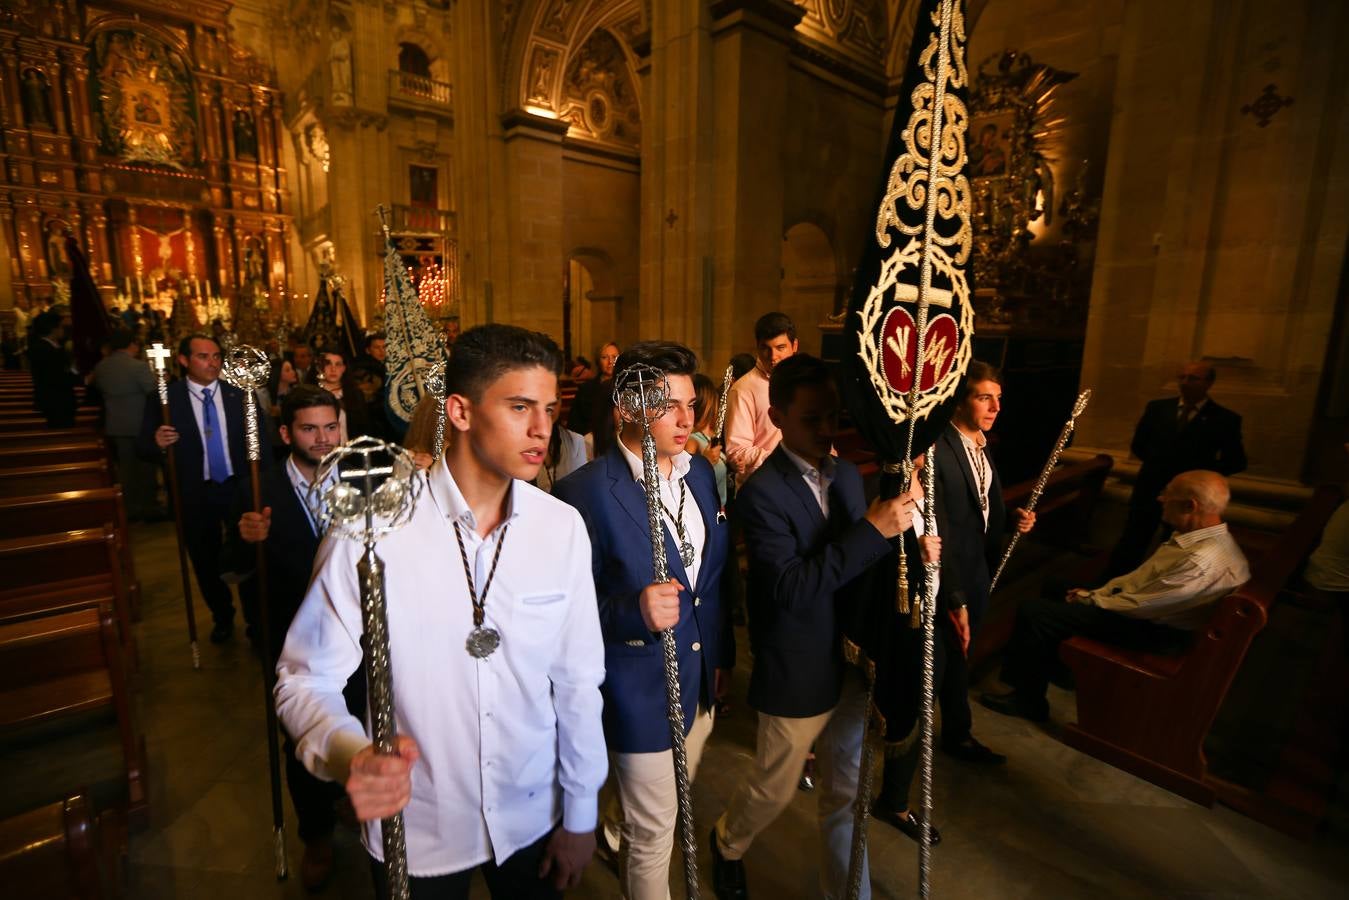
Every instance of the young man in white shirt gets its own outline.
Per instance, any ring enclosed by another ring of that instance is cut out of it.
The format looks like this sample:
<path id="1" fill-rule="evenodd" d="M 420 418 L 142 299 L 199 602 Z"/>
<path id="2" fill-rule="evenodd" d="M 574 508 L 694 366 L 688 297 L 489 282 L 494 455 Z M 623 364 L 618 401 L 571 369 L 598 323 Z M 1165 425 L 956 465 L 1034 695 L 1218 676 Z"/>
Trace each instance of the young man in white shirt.
<path id="1" fill-rule="evenodd" d="M 361 543 L 328 536 L 320 547 L 309 592 L 288 634 L 278 667 L 277 710 L 308 770 L 344 784 L 363 827 L 379 897 L 387 896 L 379 819 L 404 812 L 412 898 L 467 898 L 473 869 L 481 868 L 494 898 L 551 898 L 576 885 L 594 849 L 598 794 L 607 770 L 600 695 L 604 658 L 585 526 L 574 510 L 528 484 L 539 473 L 558 396 L 559 351 L 548 337 L 504 324 L 470 329 L 460 337 L 447 369 L 447 446 L 443 459 L 431 467 L 412 521 L 381 540 L 398 739 L 396 755 L 376 755 L 361 723 L 347 712 L 341 689 L 360 662 L 362 622 L 356 564 L 363 551 Z"/>
<path id="2" fill-rule="evenodd" d="M 1015 627 L 1005 658 L 1002 680 L 1014 688 L 1011 693 L 982 695 L 981 704 L 995 711 L 1036 721 L 1048 720 L 1047 684 L 1062 641 L 1079 634 L 1120 647 L 1166 653 L 1184 648 L 1193 632 L 1208 621 L 1212 604 L 1251 578 L 1248 563 L 1222 519 L 1231 494 L 1225 478 L 1213 471 L 1194 470 L 1174 477 L 1159 496 L 1164 522 L 1175 531 L 1142 566 L 1094 590 L 1070 589 L 1063 600 L 1038 599 L 1021 605 Z"/>
<path id="3" fill-rule="evenodd" d="M 771 312 L 759 318 L 755 326 L 757 366 L 733 384 L 728 396 L 725 430 L 725 444 L 728 463 L 736 474 L 737 484 L 743 484 L 776 448 L 781 438 L 781 432 L 769 417 L 769 378 L 776 364 L 798 352 L 798 342 L 794 325 L 789 317 L 779 312 Z"/>
<path id="4" fill-rule="evenodd" d="M 697 417 L 693 380 L 698 360 L 688 348 L 665 342 L 644 342 L 628 347 L 618 359 L 614 376 L 620 384 L 626 369 L 640 363 L 664 372 L 671 391 L 665 412 L 651 426 L 656 453 L 668 581 L 654 583 L 650 527 L 643 481 L 641 424 L 625 422 L 614 448 L 558 483 L 553 494 L 579 509 L 594 542 L 592 564 L 604 638 L 604 724 L 623 813 L 620 874 L 624 896 L 632 900 L 667 900 L 669 866 L 676 828 L 677 798 L 666 697 L 661 631 L 673 628 L 677 651 L 689 779 L 693 778 L 713 723 L 712 708 L 734 662 L 734 645 L 720 599 L 721 572 L 727 556 L 728 532 L 709 462 L 684 450 Z"/>

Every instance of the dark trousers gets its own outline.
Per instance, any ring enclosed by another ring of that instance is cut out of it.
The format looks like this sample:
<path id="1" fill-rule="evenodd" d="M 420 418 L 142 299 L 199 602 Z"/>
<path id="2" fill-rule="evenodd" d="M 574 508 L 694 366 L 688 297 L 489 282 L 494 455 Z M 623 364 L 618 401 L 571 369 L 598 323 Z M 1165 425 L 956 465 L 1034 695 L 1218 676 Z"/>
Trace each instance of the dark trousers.
<path id="1" fill-rule="evenodd" d="M 893 721 L 887 721 L 886 747 L 881 788 L 877 797 L 883 805 L 896 812 L 908 810 L 910 789 L 920 761 L 921 745 L 918 728 L 921 724 L 922 680 L 922 633 L 920 629 L 913 629 L 905 633 L 897 651 L 901 654 L 905 682 L 912 687 L 909 703 L 899 710 Z M 934 640 L 934 686 L 942 686 L 947 670 L 947 660 L 950 653 L 942 634 L 942 629 L 939 625 Z M 947 724 L 943 706 L 943 734 L 951 733 Z M 968 705 L 965 710 L 968 721 Z"/>
<path id="2" fill-rule="evenodd" d="M 214 621 L 219 624 L 231 624 L 234 617 L 233 600 L 229 588 L 221 579 L 221 560 L 226 530 L 236 528 L 237 522 L 231 521 L 234 498 L 237 490 L 236 477 L 223 483 L 205 482 L 200 502 L 183 507 L 184 540 L 203 598 L 211 610 Z M 246 623 L 251 627 L 255 624 L 257 612 L 257 585 L 253 578 L 239 584 L 240 599 Z"/>
<path id="3" fill-rule="evenodd" d="M 562 893 L 553 887 L 550 878 L 541 880 L 538 876 L 539 868 L 551 831 L 533 844 L 518 851 L 499 865 L 491 861 L 480 866 L 493 900 L 551 900 L 562 897 Z M 410 900 L 468 900 L 473 869 L 430 878 L 409 877 Z M 371 864 L 377 900 L 389 900 L 384 864 L 372 859 Z"/>
<path id="4" fill-rule="evenodd" d="M 942 719 L 941 740 L 944 745 L 951 746 L 961 743 L 971 736 L 972 718 L 968 696 L 970 678 L 966 653 L 962 651 L 959 639 L 945 609 L 939 609 L 936 631 L 936 640 L 941 643 L 940 651 L 945 662 L 936 682 L 937 700 L 940 705 Z M 971 648 L 977 636 L 980 617 L 970 614 Z"/>
<path id="5" fill-rule="evenodd" d="M 144 518 L 160 511 L 157 499 L 156 467 L 136 453 L 137 438 L 133 436 L 109 436 L 115 455 L 118 482 L 123 490 L 128 518 L 134 520 Z"/>
<path id="6" fill-rule="evenodd" d="M 1057 666 L 1059 645 L 1074 636 L 1083 636 L 1126 649 L 1160 653 L 1177 653 L 1191 640 L 1189 632 L 1088 605 L 1041 598 L 1026 602 L 1018 610 L 1013 634 L 1005 655 L 1002 680 L 1013 687 L 1022 698 L 1032 700 L 1044 698 L 1051 675 Z"/>

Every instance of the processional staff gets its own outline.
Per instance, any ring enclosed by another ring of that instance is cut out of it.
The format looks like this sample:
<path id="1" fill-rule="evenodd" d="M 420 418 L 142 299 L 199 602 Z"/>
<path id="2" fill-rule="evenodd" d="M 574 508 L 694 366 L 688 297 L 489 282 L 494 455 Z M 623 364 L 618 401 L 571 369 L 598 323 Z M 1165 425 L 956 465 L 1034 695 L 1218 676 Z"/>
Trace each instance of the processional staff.
<path id="1" fill-rule="evenodd" d="M 265 544 L 260 542 L 255 545 L 255 577 L 257 587 L 261 661 L 263 671 L 264 705 L 267 729 L 269 770 L 272 806 L 276 880 L 284 880 L 288 875 L 285 835 L 278 722 L 274 699 L 275 679 Z M 245 435 L 251 482 L 252 510 L 260 515 L 263 511 L 261 496 L 261 451 L 256 391 L 267 384 L 271 362 L 264 351 L 240 343 L 227 352 L 221 366 L 221 379 L 244 392 Z"/>
<path id="2" fill-rule="evenodd" d="M 191 583 L 184 534 L 182 506 L 176 467 L 176 446 L 171 444 L 165 449 L 167 469 L 167 486 L 173 509 L 178 555 L 193 668 L 198 671 L 201 667 Z M 153 343 L 146 354 L 155 371 L 163 426 L 172 426 L 168 401 L 166 361 L 173 353 L 161 343 Z"/>
<path id="3" fill-rule="evenodd" d="M 1088 388 L 1080 393 L 1043 469 L 1040 474 L 1024 507 L 1028 513 L 1034 511 L 1052 472 L 1059 460 L 1075 427 L 1075 421 L 1084 411 L 1093 392 Z M 1014 533 L 1012 538 L 1002 557 L 990 584 L 989 593 L 991 595 L 1022 535 L 1019 531 Z"/>
<path id="4" fill-rule="evenodd" d="M 370 702 L 371 738 L 377 753 L 394 755 L 397 737 L 384 578 L 384 564 L 375 551 L 376 540 L 408 524 L 425 480 L 415 475 L 416 467 L 410 453 L 400 446 L 369 437 L 359 437 L 331 451 L 320 463 L 306 498 L 314 517 L 336 536 L 364 543 L 365 552 L 356 565 L 360 584 L 363 627 L 366 640 L 365 663 Z M 406 836 L 402 812 L 381 820 L 382 845 L 390 898 L 404 900 L 409 897 Z"/>
<path id="5" fill-rule="evenodd" d="M 719 398 L 715 430 L 715 438 L 724 445 L 724 430 L 730 390 L 734 379 L 734 365 L 728 365 L 725 371 Z"/>
<path id="6" fill-rule="evenodd" d="M 665 415 L 670 395 L 670 386 L 664 372 L 651 366 L 638 364 L 625 369 L 615 380 L 613 400 L 623 420 L 641 425 L 643 478 L 652 548 L 653 583 L 664 583 L 669 580 L 659 488 L 659 472 L 651 424 Z M 679 832 L 685 867 L 686 897 L 690 900 L 698 900 L 700 893 L 698 876 L 696 837 L 691 799 L 676 642 L 673 627 L 661 632 L 668 717 L 676 784 Z"/>
<path id="7" fill-rule="evenodd" d="M 925 441 L 934 437 L 968 368 L 973 317 L 964 269 L 970 251 L 969 196 L 964 138 L 967 117 L 961 91 L 966 87 L 963 9 L 959 0 L 922 0 L 904 83 L 910 109 L 896 111 L 887 162 L 888 172 L 877 213 L 876 244 L 864 255 L 848 318 L 856 327 L 858 379 L 876 393 L 858 394 L 854 417 L 886 455 L 882 494 L 896 476 L 900 492 L 912 487 L 915 434 L 924 419 Z M 918 851 L 919 897 L 930 897 L 930 854 L 936 576 L 940 564 L 925 562 L 922 598 L 912 612 L 914 625 L 921 627 L 920 799 Z M 860 894 L 875 759 L 873 742 L 864 736 L 849 870 L 848 895 L 855 900 Z M 928 449 L 924 472 L 924 533 L 935 534 L 935 444 Z M 930 355 L 929 312 L 934 303 L 951 310 L 937 338 L 947 353 Z M 897 612 L 903 613 L 908 600 L 907 570 L 902 542 L 898 549 Z M 876 679 L 868 679 L 868 717 L 875 711 Z M 894 425 L 907 425 L 905 440 L 899 444 Z M 934 271 L 950 284 L 950 290 L 933 284 Z M 933 366 L 930 383 L 923 385 L 925 364 Z M 915 300 L 912 319 L 903 304 Z M 907 279 L 917 264 L 917 285 Z"/>

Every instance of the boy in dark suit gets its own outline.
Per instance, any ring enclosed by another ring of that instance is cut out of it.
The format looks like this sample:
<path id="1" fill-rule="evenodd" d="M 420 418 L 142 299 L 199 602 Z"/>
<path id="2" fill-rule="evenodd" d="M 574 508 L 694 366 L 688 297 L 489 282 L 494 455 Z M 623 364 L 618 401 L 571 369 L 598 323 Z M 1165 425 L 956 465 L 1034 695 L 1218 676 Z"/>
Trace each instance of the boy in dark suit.
<path id="1" fill-rule="evenodd" d="M 282 399 L 280 437 L 291 450 L 284 463 L 262 474 L 263 512 L 244 511 L 237 521 L 240 537 L 250 545 L 265 541 L 272 648 L 270 664 L 275 667 L 288 628 L 306 592 L 320 540 L 319 525 L 307 503 L 307 493 L 324 456 L 338 444 L 340 404 L 332 394 L 314 386 L 298 385 Z M 309 773 L 296 757 L 294 740 L 286 734 L 284 744 L 287 784 L 297 814 L 299 835 L 305 846 L 300 875 L 306 890 L 318 890 L 328 881 L 333 865 L 332 833 L 336 822 L 334 805 L 345 794 L 339 784 L 322 781 Z M 364 668 L 357 669 L 344 692 L 352 714 L 362 718 L 365 704 Z M 238 504 L 241 508 L 251 501 L 251 489 L 242 484 Z"/>
<path id="2" fill-rule="evenodd" d="M 1228 477 L 1246 469 L 1247 461 L 1242 439 L 1240 415 L 1216 403 L 1208 395 L 1216 376 L 1212 364 L 1193 361 L 1182 367 L 1177 377 L 1180 396 L 1149 401 L 1137 425 L 1131 444 L 1131 453 L 1142 462 L 1130 500 L 1128 517 L 1106 572 L 1112 577 L 1130 572 L 1143 562 L 1162 517 L 1162 508 L 1157 498 L 1170 481 L 1183 472 L 1206 469 Z"/>
<path id="3" fill-rule="evenodd" d="M 938 594 L 939 634 L 945 649 L 945 667 L 937 689 L 942 715 L 941 747 L 945 753 L 970 763 L 1005 764 L 1006 756 L 992 751 L 973 737 L 968 695 L 967 653 L 988 606 L 992 567 L 1001 549 L 1005 528 L 1010 523 L 1022 534 L 1034 528 L 1035 514 L 1018 508 L 1009 516 L 1003 502 L 1001 482 L 987 451 L 985 433 L 992 428 L 1001 409 L 1002 389 L 1000 375 L 992 365 L 975 360 L 969 366 L 962 388 L 962 399 L 948 426 L 935 443 L 935 465 L 937 518 L 942 525 L 942 556 Z"/>
<path id="4" fill-rule="evenodd" d="M 754 840 L 794 798 L 802 765 L 814 744 L 820 788 L 821 897 L 844 897 L 867 702 L 866 683 L 860 670 L 844 662 L 842 629 L 854 598 L 864 595 L 856 583 L 872 565 L 891 554 L 889 541 L 910 527 L 914 502 L 908 494 L 867 506 L 860 474 L 853 464 L 830 455 L 841 403 L 827 366 L 815 357 L 798 354 L 779 362 L 770 376 L 768 414 L 783 439 L 738 492 L 736 514 L 744 529 L 749 564 L 748 585 L 749 628 L 754 660 L 747 701 L 759 714 L 755 765 L 733 796 L 713 831 L 714 884 L 718 898 L 748 897 L 742 858 Z M 864 871 L 861 897 L 870 896 L 869 880 Z"/>
<path id="5" fill-rule="evenodd" d="M 161 459 L 168 447 L 176 444 L 178 486 L 182 509 L 184 538 L 201 593 L 213 615 L 212 643 L 222 643 L 233 635 L 234 610 L 230 590 L 221 579 L 221 560 L 225 530 L 234 527 L 232 515 L 237 482 L 249 473 L 244 417 L 244 403 L 257 401 L 231 385 L 218 381 L 223 357 L 219 344 L 209 336 L 194 333 L 180 341 L 178 360 L 186 376 L 167 386 L 171 425 L 163 425 L 158 395 L 147 398 L 138 445 L 139 452 L 147 459 Z M 240 583 L 240 600 L 250 631 L 256 611 L 256 586 L 251 582 Z M 261 465 L 267 468 L 272 458 L 268 429 L 260 427 Z M 265 421 L 265 411 L 259 410 L 260 421 Z"/>
<path id="6" fill-rule="evenodd" d="M 661 630 L 675 629 L 689 775 L 692 779 L 712 724 L 712 706 L 733 664 L 733 644 L 718 592 L 727 549 L 727 530 L 710 464 L 684 450 L 697 418 L 693 380 L 698 360 L 686 347 L 666 342 L 643 342 L 624 350 L 615 367 L 616 380 L 632 365 L 645 364 L 665 372 L 671 391 L 665 415 L 650 426 L 656 446 L 669 582 L 653 583 L 650 528 L 642 479 L 641 425 L 626 422 L 613 449 L 558 483 L 553 495 L 579 510 L 591 536 L 593 573 L 605 646 L 604 729 L 623 812 L 621 871 L 624 896 L 638 900 L 668 897 L 668 873 L 677 813 L 676 792 L 665 691 Z"/>

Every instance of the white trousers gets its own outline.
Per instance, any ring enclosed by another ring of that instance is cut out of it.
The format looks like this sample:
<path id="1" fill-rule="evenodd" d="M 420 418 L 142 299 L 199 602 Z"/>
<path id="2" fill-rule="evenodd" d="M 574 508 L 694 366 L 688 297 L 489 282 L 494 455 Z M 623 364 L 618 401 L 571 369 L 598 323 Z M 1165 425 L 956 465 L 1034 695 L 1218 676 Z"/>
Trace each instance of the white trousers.
<path id="1" fill-rule="evenodd" d="M 612 770 L 616 778 L 623 817 L 620 827 L 620 883 L 626 900 L 669 900 L 669 868 L 677 822 L 677 795 L 672 750 L 652 753 L 617 753 L 611 755 Z M 713 715 L 700 707 L 685 742 L 690 784 L 694 778 L 705 744 L 713 726 Z"/>
<path id="2" fill-rule="evenodd" d="M 742 859 L 757 835 L 770 825 L 796 796 L 803 766 L 813 744 L 815 749 L 820 847 L 821 897 L 845 898 L 853 828 L 853 806 L 857 792 L 866 708 L 866 687 L 861 671 L 849 666 L 838 705 L 828 712 L 807 718 L 791 718 L 759 714 L 755 765 L 734 793 L 715 830 L 722 855 L 729 860 Z M 870 878 L 864 856 L 860 898 L 870 898 Z"/>

